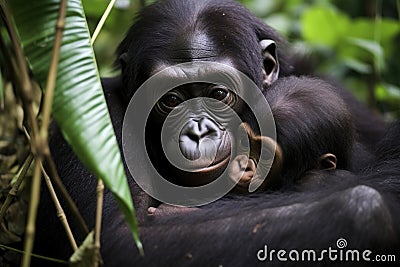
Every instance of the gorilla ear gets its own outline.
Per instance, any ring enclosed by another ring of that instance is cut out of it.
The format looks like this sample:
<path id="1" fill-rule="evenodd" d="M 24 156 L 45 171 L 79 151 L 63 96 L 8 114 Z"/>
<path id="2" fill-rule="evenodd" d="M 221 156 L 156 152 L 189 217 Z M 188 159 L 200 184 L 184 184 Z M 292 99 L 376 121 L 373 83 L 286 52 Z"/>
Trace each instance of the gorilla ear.
<path id="1" fill-rule="evenodd" d="M 125 52 L 123 53 L 119 56 L 119 60 L 121 68 L 121 69 L 123 72 L 125 68 L 126 68 L 128 60 L 128 54 L 129 53 Z"/>
<path id="2" fill-rule="evenodd" d="M 260 41 L 261 49 L 262 47 L 263 65 L 263 89 L 265 89 L 269 87 L 274 81 L 278 79 L 279 73 L 279 62 L 277 53 L 277 49 L 275 41 L 269 39 L 265 39 Z"/>
<path id="3" fill-rule="evenodd" d="M 322 155 L 319 159 L 318 168 L 324 170 L 334 170 L 336 169 L 337 159 L 335 155 L 330 153 L 329 153 Z"/>

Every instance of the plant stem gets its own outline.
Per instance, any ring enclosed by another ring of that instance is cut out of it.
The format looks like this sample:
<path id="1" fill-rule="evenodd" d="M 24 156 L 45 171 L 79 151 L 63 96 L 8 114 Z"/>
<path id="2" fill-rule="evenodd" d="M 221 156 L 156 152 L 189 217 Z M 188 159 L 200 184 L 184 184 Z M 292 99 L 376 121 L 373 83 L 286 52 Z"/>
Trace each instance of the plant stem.
<path id="1" fill-rule="evenodd" d="M 12 200 L 17 196 L 19 188 L 21 184 L 24 179 L 27 172 L 33 160 L 33 155 L 31 154 L 30 153 L 24 162 L 21 169 L 20 170 L 17 175 L 17 179 L 15 183 L 10 190 L 4 203 L 1 208 L 0 213 L 0 223 L 3 221 L 5 214 L 8 209 L 10 205 Z"/>
<path id="2" fill-rule="evenodd" d="M 47 144 L 48 128 L 50 121 L 52 107 L 55 87 L 57 78 L 57 74 L 59 59 L 60 52 L 62 41 L 62 36 L 64 31 L 65 25 L 65 20 L 67 4 L 67 0 L 61 0 L 60 5 L 59 12 L 59 16 L 56 25 L 55 35 L 51 61 L 47 78 L 43 109 L 42 118 L 43 116 L 40 134 L 43 143 Z M 46 144 L 47 150 L 45 154 L 49 154 L 48 146 Z"/>
<path id="3" fill-rule="evenodd" d="M 399 22 L 400 20 L 400 0 L 396 0 L 397 10 L 398 16 Z"/>
<path id="4" fill-rule="evenodd" d="M 90 42 L 90 43 L 92 47 L 95 41 L 96 41 L 97 37 L 99 34 L 101 30 L 104 25 L 104 24 L 110 13 L 116 1 L 117 0 L 111 0 L 107 7 L 98 24 L 99 25 L 97 25 Z"/>
<path id="5" fill-rule="evenodd" d="M 51 182 L 55 184 L 56 187 L 61 194 L 63 198 L 66 202 L 70 211 L 71 211 L 78 223 L 78 224 L 85 235 L 89 234 L 89 229 L 78 208 L 68 192 L 64 186 L 59 176 L 57 171 L 56 166 L 51 156 L 52 155 L 45 155 L 46 159 L 45 157 L 46 165 L 45 163 L 46 168 L 50 173 Z"/>
<path id="6" fill-rule="evenodd" d="M 24 249 L 25 253 L 23 257 L 22 266 L 25 267 L 29 267 L 30 263 L 31 255 L 33 247 L 35 230 L 35 225 L 38 205 L 39 203 L 39 198 L 38 193 L 40 192 L 41 176 L 41 169 L 40 171 L 41 161 L 40 156 L 35 157 L 35 162 L 34 173 L 31 188 L 31 196 L 30 201 L 28 218 L 25 236 L 25 240 Z"/>
<path id="7" fill-rule="evenodd" d="M 104 195 L 104 184 L 102 180 L 98 178 L 97 193 L 97 204 L 96 213 L 95 232 L 95 236 L 94 245 L 95 251 L 94 255 L 95 259 L 94 258 L 93 266 L 95 267 L 99 266 L 100 258 L 100 236 L 101 232 L 102 214 L 103 203 Z"/>
<path id="8" fill-rule="evenodd" d="M 41 166 L 41 170 L 45 181 L 57 211 L 57 216 L 60 220 L 66 232 L 68 238 L 71 244 L 72 249 L 75 251 L 78 249 L 76 242 L 68 222 L 67 218 L 63 209 L 56 194 L 53 186 L 50 180 L 50 178 L 47 174 L 42 164 Z"/>

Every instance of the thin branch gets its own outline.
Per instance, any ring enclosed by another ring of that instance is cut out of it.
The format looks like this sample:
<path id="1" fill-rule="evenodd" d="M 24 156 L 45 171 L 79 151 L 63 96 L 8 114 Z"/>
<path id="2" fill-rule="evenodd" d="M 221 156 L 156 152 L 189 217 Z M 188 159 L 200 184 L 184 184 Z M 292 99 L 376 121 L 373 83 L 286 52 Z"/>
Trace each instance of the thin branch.
<path id="1" fill-rule="evenodd" d="M 51 182 L 55 184 L 56 187 L 61 194 L 63 198 L 66 202 L 69 209 L 71 211 L 78 223 L 78 224 L 85 235 L 89 234 L 89 229 L 78 208 L 68 192 L 65 188 L 59 176 L 57 171 L 56 166 L 51 155 L 45 155 L 45 159 L 46 163 L 45 165 L 47 170 L 50 172 L 51 176 Z"/>
<path id="2" fill-rule="evenodd" d="M 0 213 L 0 223 L 2 222 L 7 211 L 13 199 L 17 197 L 20 186 L 25 177 L 28 170 L 33 160 L 33 155 L 31 154 L 30 153 L 24 162 L 17 175 L 17 179 L 15 183 L 10 190 L 4 203 L 1 208 Z"/>
<path id="3" fill-rule="evenodd" d="M 89 229 L 87 225 L 75 203 L 66 189 L 59 176 L 57 171 L 56 166 L 50 153 L 49 155 L 45 155 L 45 160 L 46 164 L 45 165 L 51 175 L 51 182 L 55 184 L 56 187 L 60 192 L 62 196 L 66 202 L 68 207 L 74 216 L 75 219 L 77 220 L 78 224 L 85 235 L 89 234 Z M 31 139 L 28 132 L 27 133 L 26 127 L 23 127 L 24 133 L 29 142 Z"/>
<path id="4" fill-rule="evenodd" d="M 381 41 L 381 33 L 382 15 L 382 0 L 376 0 L 375 12 L 374 39 L 375 42 L 380 45 Z M 374 57 L 374 67 L 377 73 L 379 73 L 379 70 L 378 61 L 375 55 Z"/>
<path id="5" fill-rule="evenodd" d="M 3 77 L 0 69 L 0 110 L 4 110 L 4 105 L 5 105 L 4 101 L 5 97 L 5 90 L 4 90 L 6 83 L 7 82 L 3 80 Z"/>
<path id="6" fill-rule="evenodd" d="M 31 81 L 28 73 L 27 64 L 24 57 L 19 39 L 10 17 L 10 13 L 7 5 L 5 1 L 1 0 L 0 3 L 1 18 L 8 32 L 14 53 L 16 59 L 10 58 L 11 67 L 13 71 L 14 79 L 15 83 L 23 104 L 24 111 L 28 118 L 31 128 L 33 140 L 31 140 L 32 148 L 32 152 L 35 157 L 35 163 L 34 172 L 32 180 L 29 210 L 27 222 L 25 242 L 25 249 L 26 254 L 24 254 L 22 266 L 27 267 L 30 265 L 30 260 L 34 239 L 36 215 L 39 202 L 40 186 L 41 179 L 40 164 L 43 156 L 39 147 L 40 142 L 38 134 L 39 130 L 35 115 L 33 109 L 33 102 L 34 96 L 32 88 L 32 81 Z"/>
<path id="7" fill-rule="evenodd" d="M 49 155 L 49 151 L 47 139 L 49 122 L 50 122 L 51 109 L 53 101 L 54 91 L 57 75 L 58 63 L 62 37 L 65 25 L 65 20 L 67 4 L 66 0 L 61 0 L 59 10 L 59 16 L 56 25 L 54 43 L 48 77 L 46 85 L 46 89 L 43 112 L 43 119 L 42 126 L 40 130 L 40 136 L 36 136 L 36 132 L 33 136 L 36 140 L 35 145 L 35 150 L 37 153 L 35 160 L 35 166 L 31 194 L 30 207 L 28 217 L 26 236 L 24 250 L 26 253 L 23 258 L 22 265 L 24 267 L 29 267 L 34 239 L 36 217 L 40 194 L 40 178 L 43 155 Z M 20 52 L 21 56 L 23 55 L 22 50 Z M 32 87 L 31 83 L 28 84 Z"/>
<path id="8" fill-rule="evenodd" d="M 34 173 L 31 188 L 31 193 L 29 209 L 28 217 L 25 235 L 25 240 L 24 249 L 25 253 L 23 257 L 22 266 L 25 267 L 30 267 L 30 260 L 34 241 L 35 227 L 36 218 L 39 201 L 39 197 L 41 180 L 41 172 L 40 168 L 41 164 L 41 156 L 35 158 L 35 162 Z"/>
<path id="9" fill-rule="evenodd" d="M 27 67 L 23 52 L 21 48 L 20 49 L 20 44 L 18 36 L 13 26 L 12 21 L 10 17 L 10 13 L 5 0 L 1 0 L 0 2 L 1 10 L 1 16 L 4 23 L 8 32 L 11 42 L 14 48 L 15 56 L 16 56 L 19 67 L 26 69 Z M 23 72 L 19 74 L 23 77 L 24 84 L 23 88 L 21 88 L 25 90 L 25 97 L 33 99 L 32 91 L 27 89 L 31 88 L 31 85 L 28 73 Z"/>
<path id="10" fill-rule="evenodd" d="M 380 79 L 382 71 L 381 69 L 381 65 L 380 58 L 375 55 L 373 55 L 373 72 L 368 76 L 370 76 L 370 80 L 368 84 L 368 102 L 370 107 L 376 108 L 376 98 L 375 89 L 378 79 Z M 380 32 L 382 21 L 382 0 L 376 0 L 375 3 L 375 12 L 374 35 L 374 40 L 377 44 L 381 45 L 381 30 Z"/>
<path id="11" fill-rule="evenodd" d="M 31 256 L 37 258 L 42 259 L 48 261 L 49 261 L 60 264 L 69 265 L 69 262 L 53 258 L 47 257 L 32 253 Z M 7 246 L 0 244 L 0 249 L 3 249 L 11 251 L 22 254 L 25 254 L 25 252 L 15 248 Z"/>
<path id="12" fill-rule="evenodd" d="M 51 112 L 53 101 L 55 87 L 57 78 L 57 74 L 59 59 L 60 51 L 62 42 L 62 38 L 65 26 L 65 20 L 67 4 L 67 0 L 63 0 L 60 2 L 59 15 L 56 25 L 55 35 L 51 61 L 49 68 L 49 72 L 47 78 L 43 109 L 43 116 L 40 134 L 42 139 L 43 143 L 47 144 L 48 128 L 50 122 Z M 49 154 L 48 152 L 44 154 Z"/>
<path id="13" fill-rule="evenodd" d="M 39 128 L 33 110 L 33 105 L 32 105 L 34 97 L 31 80 L 28 72 L 27 65 L 21 46 L 18 36 L 13 26 L 8 7 L 5 0 L 0 0 L 0 4 L 1 16 L 3 22 L 8 32 L 14 53 L 15 53 L 15 60 L 12 58 L 8 60 L 13 71 L 14 81 L 18 86 L 16 86 L 20 96 L 23 103 L 24 113 L 27 114 L 33 136 L 36 137 L 39 132 Z M 31 147 L 35 148 L 37 140 L 32 140 L 33 146 Z"/>
<path id="14" fill-rule="evenodd" d="M 90 42 L 90 43 L 92 47 L 94 43 L 101 30 L 104 25 L 104 24 L 110 13 L 116 1 L 117 0 L 111 0 L 107 7 L 98 24 L 99 25 L 97 25 Z"/>
<path id="15" fill-rule="evenodd" d="M 104 185 L 102 180 L 98 178 L 97 193 L 97 205 L 96 212 L 95 233 L 94 247 L 95 251 L 94 256 L 95 258 L 93 263 L 94 267 L 98 267 L 100 262 L 101 257 L 100 254 L 100 236 L 101 232 L 102 214 L 103 205 L 104 191 Z"/>
<path id="16" fill-rule="evenodd" d="M 397 10 L 398 16 L 399 22 L 400 20 L 400 0 L 396 0 Z"/>
<path id="17" fill-rule="evenodd" d="M 73 235 L 66 216 L 64 211 L 55 192 L 54 188 L 50 180 L 50 178 L 41 164 L 41 168 L 43 176 L 51 196 L 56 208 L 57 212 L 57 216 L 60 220 L 66 232 L 68 238 L 71 244 L 73 250 L 76 251 L 78 248 L 75 239 Z"/>

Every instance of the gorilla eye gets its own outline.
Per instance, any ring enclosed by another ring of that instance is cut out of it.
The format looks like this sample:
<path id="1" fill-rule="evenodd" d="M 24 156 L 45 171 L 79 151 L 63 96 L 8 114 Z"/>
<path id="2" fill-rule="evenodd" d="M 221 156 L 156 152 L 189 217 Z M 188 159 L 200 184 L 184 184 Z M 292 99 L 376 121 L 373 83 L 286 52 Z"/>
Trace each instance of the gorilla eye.
<path id="1" fill-rule="evenodd" d="M 213 89 L 212 90 L 209 95 L 209 97 L 215 99 L 219 101 L 223 101 L 228 95 L 229 93 L 227 89 L 218 87 Z"/>
<path id="2" fill-rule="evenodd" d="M 170 93 L 162 97 L 161 102 L 165 107 L 170 108 L 174 108 L 179 105 L 182 101 L 182 99 L 178 96 L 176 94 Z"/>

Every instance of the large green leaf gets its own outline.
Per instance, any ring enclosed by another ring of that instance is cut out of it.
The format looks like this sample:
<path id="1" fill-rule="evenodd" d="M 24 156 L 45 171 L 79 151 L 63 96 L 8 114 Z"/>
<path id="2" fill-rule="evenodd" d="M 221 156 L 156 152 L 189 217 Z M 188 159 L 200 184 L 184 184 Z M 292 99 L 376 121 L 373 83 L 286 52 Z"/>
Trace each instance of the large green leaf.
<path id="1" fill-rule="evenodd" d="M 66 23 L 61 49 L 53 107 L 53 115 L 61 128 L 64 136 L 80 159 L 95 175 L 103 180 L 105 185 L 113 192 L 116 199 L 127 220 L 139 248 L 142 248 L 138 237 L 137 224 L 134 209 L 119 150 L 103 93 L 90 40 L 88 29 L 80 0 L 68 0 Z M 12 9 L 12 13 L 22 41 L 25 53 L 36 79 L 44 86 L 46 80 L 54 38 L 55 27 L 58 15 L 59 0 L 37 0 L 33 1 L 19 0 L 9 1 Z"/>

